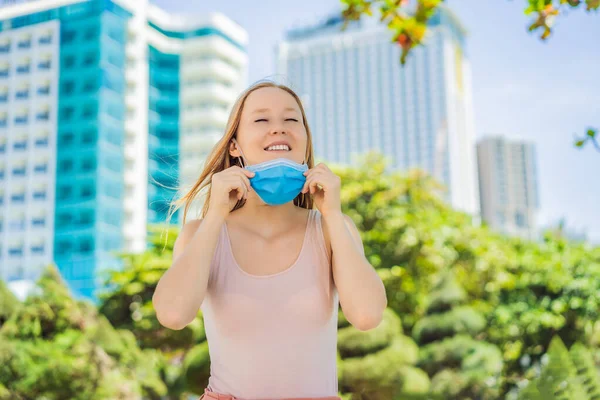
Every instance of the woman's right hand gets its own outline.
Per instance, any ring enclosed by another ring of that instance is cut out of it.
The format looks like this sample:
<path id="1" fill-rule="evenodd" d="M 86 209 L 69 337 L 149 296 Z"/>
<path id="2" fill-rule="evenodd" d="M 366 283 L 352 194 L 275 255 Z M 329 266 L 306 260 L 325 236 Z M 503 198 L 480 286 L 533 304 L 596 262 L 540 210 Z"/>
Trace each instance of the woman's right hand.
<path id="1" fill-rule="evenodd" d="M 210 198 L 208 211 L 216 213 L 225 218 L 240 199 L 247 199 L 248 193 L 251 189 L 249 178 L 253 177 L 255 173 L 239 167 L 240 166 L 231 166 L 223 171 L 213 174 L 211 180 Z"/>

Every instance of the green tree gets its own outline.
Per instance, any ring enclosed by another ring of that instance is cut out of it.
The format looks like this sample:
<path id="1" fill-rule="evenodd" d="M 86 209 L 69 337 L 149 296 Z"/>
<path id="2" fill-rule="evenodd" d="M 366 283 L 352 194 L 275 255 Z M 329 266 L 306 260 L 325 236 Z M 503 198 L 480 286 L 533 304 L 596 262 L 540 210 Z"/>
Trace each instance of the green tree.
<path id="1" fill-rule="evenodd" d="M 384 313 L 383 321 L 378 327 L 370 331 L 362 332 L 351 326 L 340 311 L 338 322 L 339 380 L 340 392 L 351 395 L 347 399 L 356 400 L 384 400 L 406 398 L 413 395 L 427 393 L 429 389 L 429 380 L 425 372 L 413 366 L 417 362 L 418 349 L 413 340 L 402 334 L 402 325 L 400 319 L 389 307 Z"/>
<path id="2" fill-rule="evenodd" d="M 542 399 L 547 400 L 569 400 L 573 399 L 584 400 L 597 399 L 600 394 L 600 375 L 594 366 L 588 349 L 580 344 L 574 345 L 569 352 L 559 336 L 555 336 L 550 343 L 547 355 L 547 362 L 542 368 L 541 374 L 527 385 L 519 394 L 518 400 Z"/>
<path id="3" fill-rule="evenodd" d="M 432 378 L 432 390 L 434 394 L 444 395 L 446 399 L 494 399 L 498 397 L 500 374 L 502 370 L 502 355 L 498 348 L 494 345 L 478 340 L 478 334 L 484 330 L 486 323 L 485 318 L 473 308 L 465 305 L 467 298 L 466 294 L 457 282 L 450 271 L 443 275 L 431 294 L 426 316 L 417 322 L 413 330 L 413 337 L 421 347 L 418 366 L 426 371 Z"/>
<path id="4" fill-rule="evenodd" d="M 158 322 L 152 303 L 152 297 L 159 279 L 171 265 L 173 245 L 178 233 L 178 228 L 157 225 L 149 227 L 149 245 L 147 250 L 140 254 L 120 254 L 123 264 L 123 269 L 109 271 L 106 280 L 107 289 L 100 294 L 99 312 L 105 316 L 114 327 L 131 332 L 142 349 L 157 349 L 164 358 L 160 375 L 168 389 L 169 398 L 177 399 L 189 392 L 201 394 L 208 381 L 209 361 L 203 319 L 200 311 L 194 321 L 181 330 L 172 330 L 164 327 Z"/>
<path id="5" fill-rule="evenodd" d="M 600 346 L 599 306 L 600 302 L 600 247 L 582 243 L 571 243 L 548 232 L 543 241 L 537 242 L 503 236 L 475 223 L 469 216 L 451 209 L 443 199 L 444 191 L 433 179 L 418 171 L 390 172 L 380 154 L 368 154 L 352 168 L 338 166 L 333 168 L 341 177 L 343 211 L 352 217 L 361 232 L 367 258 L 376 267 L 385 284 L 389 306 L 401 317 L 404 330 L 409 332 L 425 314 L 433 284 L 439 277 L 440 272 L 450 270 L 467 293 L 471 305 L 485 317 L 488 326 L 478 337 L 498 346 L 502 351 L 505 368 L 502 378 L 502 394 L 506 393 L 523 379 L 530 364 L 536 363 L 547 350 L 552 336 L 558 333 L 569 346 L 578 341 L 593 348 Z"/>
<path id="6" fill-rule="evenodd" d="M 93 400 L 108 399 L 159 399 L 166 394 L 166 389 L 156 372 L 156 366 L 160 359 L 159 355 L 153 350 L 142 351 L 137 345 L 134 337 L 128 332 L 114 329 L 106 319 L 99 315 L 91 304 L 74 300 L 70 295 L 67 287 L 55 267 L 50 266 L 44 272 L 37 283 L 37 290 L 28 297 L 23 304 L 17 306 L 0 330 L 0 399 L 57 399 Z"/>

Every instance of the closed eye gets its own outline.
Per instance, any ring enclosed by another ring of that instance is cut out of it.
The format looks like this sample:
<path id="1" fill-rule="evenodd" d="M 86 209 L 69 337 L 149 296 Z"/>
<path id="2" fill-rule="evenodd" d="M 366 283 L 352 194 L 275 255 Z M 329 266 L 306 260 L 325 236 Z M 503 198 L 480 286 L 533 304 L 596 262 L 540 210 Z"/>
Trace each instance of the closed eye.
<path id="1" fill-rule="evenodd" d="M 298 120 L 294 118 L 289 118 L 287 119 L 285 120 L 288 121 L 290 120 L 293 121 L 298 122 Z"/>
<path id="2" fill-rule="evenodd" d="M 257 119 L 259 120 L 255 120 L 255 122 L 268 121 L 267 119 Z"/>

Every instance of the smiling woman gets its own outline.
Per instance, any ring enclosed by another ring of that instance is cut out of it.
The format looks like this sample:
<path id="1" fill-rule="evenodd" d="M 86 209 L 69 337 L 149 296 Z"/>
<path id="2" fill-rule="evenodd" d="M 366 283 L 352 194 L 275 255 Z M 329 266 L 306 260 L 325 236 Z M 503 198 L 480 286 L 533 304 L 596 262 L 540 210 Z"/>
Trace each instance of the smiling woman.
<path id="1" fill-rule="evenodd" d="M 212 151 L 195 186 L 172 206 L 170 216 L 184 204 L 184 226 L 174 245 L 172 266 L 159 281 L 153 299 L 158 319 L 166 328 L 181 329 L 193 320 L 200 308 L 203 312 L 211 363 L 211 374 L 203 398 L 248 400 L 259 399 L 338 399 L 337 358 L 337 316 L 340 303 L 348 321 L 362 331 L 378 326 L 387 303 L 383 282 L 365 258 L 360 236 L 351 220 L 340 211 L 340 180 L 325 164 L 313 165 L 312 137 L 300 99 L 287 87 L 265 82 L 251 87 L 242 94 L 233 108 L 224 136 Z M 185 223 L 188 207 L 206 186 L 209 190 L 200 219 Z"/>

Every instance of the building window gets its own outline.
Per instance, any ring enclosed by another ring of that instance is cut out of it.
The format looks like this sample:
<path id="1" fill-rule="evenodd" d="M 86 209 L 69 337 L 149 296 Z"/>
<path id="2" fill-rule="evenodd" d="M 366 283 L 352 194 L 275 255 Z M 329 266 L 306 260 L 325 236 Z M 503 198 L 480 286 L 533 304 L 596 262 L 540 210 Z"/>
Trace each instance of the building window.
<path id="1" fill-rule="evenodd" d="M 65 172 L 69 172 L 73 170 L 73 161 L 69 159 L 67 160 L 62 160 L 60 164 L 59 171 L 64 173 Z"/>
<path id="2" fill-rule="evenodd" d="M 72 107 L 64 107 L 62 111 L 62 118 L 66 120 L 67 120 L 71 119 L 74 113 L 74 108 Z"/>
<path id="3" fill-rule="evenodd" d="M 13 143 L 13 149 L 18 150 L 23 150 L 27 149 L 27 141 L 26 139 L 21 141 Z"/>
<path id="4" fill-rule="evenodd" d="M 52 36 L 51 34 L 47 34 L 39 38 L 39 44 L 41 44 L 43 45 L 52 43 Z"/>
<path id="5" fill-rule="evenodd" d="M 39 164 L 34 166 L 34 172 L 39 173 L 46 173 L 47 171 L 47 164 Z"/>
<path id="6" fill-rule="evenodd" d="M 21 49 L 27 49 L 31 48 L 31 39 L 25 39 L 18 42 L 18 48 Z"/>
<path id="7" fill-rule="evenodd" d="M 44 137 L 46 138 L 37 138 L 35 141 L 35 147 L 38 148 L 48 147 L 49 143 L 49 141 L 48 137 Z"/>
<path id="8" fill-rule="evenodd" d="M 72 133 L 65 133 L 61 135 L 60 140 L 60 145 L 63 146 L 68 146 L 73 144 L 74 142 L 74 134 Z"/>
<path id="9" fill-rule="evenodd" d="M 23 248 L 21 247 L 19 248 L 9 248 L 9 255 L 13 257 L 16 256 L 22 256 L 23 254 Z"/>
<path id="10" fill-rule="evenodd" d="M 42 227 L 46 225 L 46 219 L 42 217 L 43 218 L 33 218 L 32 221 L 32 226 L 37 227 Z"/>
<path id="11" fill-rule="evenodd" d="M 20 89 L 22 90 L 17 90 L 16 94 L 16 98 L 19 99 L 28 99 L 29 95 L 29 89 Z"/>
<path id="12" fill-rule="evenodd" d="M 527 227 L 527 222 L 525 217 L 523 213 L 521 212 L 516 212 L 515 215 L 515 223 L 518 227 L 523 228 Z"/>
<path id="13" fill-rule="evenodd" d="M 44 252 L 44 245 L 41 245 L 37 246 L 32 246 L 31 248 L 31 252 L 34 254 L 43 254 Z"/>
<path id="14" fill-rule="evenodd" d="M 41 191 L 39 192 L 34 192 L 33 195 L 33 199 L 36 200 L 45 200 L 47 196 L 46 192 L 45 191 Z"/>
<path id="15" fill-rule="evenodd" d="M 46 86 L 42 86 L 38 88 L 37 93 L 40 95 L 48 95 L 50 92 L 50 86 L 48 85 Z"/>
<path id="16" fill-rule="evenodd" d="M 22 74 L 29 73 L 30 71 L 30 64 L 20 64 L 22 65 L 18 65 L 16 70 L 18 74 Z"/>
<path id="17" fill-rule="evenodd" d="M 73 93 L 74 89 L 75 89 L 75 85 L 74 81 L 67 81 L 62 84 L 62 90 L 63 94 L 69 94 Z"/>
<path id="18" fill-rule="evenodd" d="M 28 122 L 28 116 L 26 115 L 22 115 L 20 116 L 16 116 L 14 121 L 16 125 L 20 125 L 27 124 Z"/>
<path id="19" fill-rule="evenodd" d="M 17 194 L 12 194 L 11 197 L 11 202 L 16 203 L 24 203 L 25 201 L 25 194 L 23 193 L 19 193 Z"/>
<path id="20" fill-rule="evenodd" d="M 49 111 L 41 111 L 36 114 L 36 119 L 39 121 L 48 121 L 49 119 Z"/>
<path id="21" fill-rule="evenodd" d="M 72 194 L 72 187 L 70 186 L 63 186 L 59 188 L 58 193 L 58 198 L 62 200 L 64 200 L 70 198 Z"/>
<path id="22" fill-rule="evenodd" d="M 40 61 L 38 64 L 38 68 L 42 70 L 47 70 L 51 68 L 51 60 L 47 60 L 43 61 Z"/>
<path id="23" fill-rule="evenodd" d="M 75 57 L 73 56 L 68 56 L 64 58 L 64 68 L 69 68 L 74 66 L 75 64 Z"/>
<path id="24" fill-rule="evenodd" d="M 87 53 L 84 57 L 83 61 L 83 65 L 85 66 L 89 66 L 94 64 L 96 61 L 96 54 L 94 53 Z"/>
<path id="25" fill-rule="evenodd" d="M 68 43 L 72 42 L 75 38 L 76 36 L 76 32 L 74 31 L 65 31 L 62 36 L 61 38 L 61 42 L 64 43 Z"/>
<path id="26" fill-rule="evenodd" d="M 92 198 L 93 196 L 93 188 L 90 186 L 84 186 L 83 188 L 82 186 L 80 193 L 80 197 L 85 199 L 88 198 Z"/>

